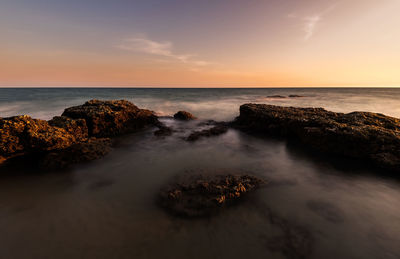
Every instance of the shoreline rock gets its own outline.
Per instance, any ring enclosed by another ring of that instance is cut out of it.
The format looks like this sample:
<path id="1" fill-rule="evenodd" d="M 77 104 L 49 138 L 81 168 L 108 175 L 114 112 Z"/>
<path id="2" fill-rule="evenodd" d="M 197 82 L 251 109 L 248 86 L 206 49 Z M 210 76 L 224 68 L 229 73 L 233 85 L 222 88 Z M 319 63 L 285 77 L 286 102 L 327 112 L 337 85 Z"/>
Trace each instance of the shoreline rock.
<path id="1" fill-rule="evenodd" d="M 197 119 L 194 115 L 188 112 L 184 111 L 179 111 L 173 115 L 174 119 L 186 121 L 190 120 L 194 120 Z"/>
<path id="2" fill-rule="evenodd" d="M 177 180 L 161 189 L 158 196 L 158 201 L 159 205 L 174 215 L 183 217 L 192 218 L 210 216 L 216 213 L 226 206 L 229 206 L 239 201 L 245 195 L 265 185 L 266 181 L 251 175 L 243 174 L 238 174 L 222 173 L 224 174 L 207 175 L 203 174 L 189 175 L 182 176 Z"/>
<path id="3" fill-rule="evenodd" d="M 232 124 L 236 128 L 245 131 L 259 133 L 265 135 L 277 137 L 284 137 L 289 140 L 298 142 L 306 145 L 312 149 L 326 153 L 357 159 L 368 161 L 379 167 L 395 171 L 400 171 L 400 120 L 395 118 L 376 113 L 364 112 L 353 112 L 348 114 L 331 112 L 321 108 L 305 108 L 285 107 L 261 104 L 245 104 L 240 107 L 240 114 Z"/>
<path id="4" fill-rule="evenodd" d="M 47 164 L 50 168 L 62 168 L 72 164 L 96 159 L 101 157 L 110 152 L 111 140 L 105 137 L 113 137 L 137 131 L 138 130 L 147 126 L 159 126 L 160 124 L 156 115 L 150 110 L 140 109 L 133 104 L 125 100 L 109 101 L 91 100 L 82 105 L 71 107 L 66 109 L 61 116 L 56 116 L 52 119 L 48 121 L 38 119 L 34 119 L 27 115 L 17 116 L 6 118 L 0 118 L 0 164 L 4 163 L 11 158 L 18 156 L 36 154 L 43 159 L 37 162 L 45 168 Z"/>
<path id="5" fill-rule="evenodd" d="M 158 121 L 157 116 L 151 110 L 140 109 L 131 102 L 123 100 L 104 101 L 96 100 L 91 100 L 82 105 L 66 108 L 62 115 L 74 119 L 85 119 L 88 128 L 89 136 L 98 137 L 111 137 L 133 132 L 148 125 L 155 125 Z"/>

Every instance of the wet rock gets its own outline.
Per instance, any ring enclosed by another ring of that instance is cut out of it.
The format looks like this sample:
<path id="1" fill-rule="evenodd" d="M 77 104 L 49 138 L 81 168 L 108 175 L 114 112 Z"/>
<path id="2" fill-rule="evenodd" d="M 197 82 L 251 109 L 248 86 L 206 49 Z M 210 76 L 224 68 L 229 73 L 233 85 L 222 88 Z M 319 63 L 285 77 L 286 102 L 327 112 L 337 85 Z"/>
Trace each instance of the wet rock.
<path id="1" fill-rule="evenodd" d="M 47 121 L 36 119 L 32 119 L 30 116 L 25 115 L 21 116 L 17 116 L 8 118 L 0 118 L 0 160 L 4 161 L 9 158 L 17 155 L 38 152 L 49 151 L 59 149 L 65 149 L 78 142 L 81 141 L 81 135 L 76 136 L 62 128 L 51 126 Z"/>
<path id="2" fill-rule="evenodd" d="M 240 107 L 240 116 L 234 121 L 233 125 L 238 128 L 246 131 L 259 133 L 271 136 L 285 137 L 290 140 L 300 142 L 311 148 L 322 152 L 369 161 L 380 167 L 396 171 L 400 171 L 400 120 L 395 118 L 376 113 L 362 112 L 355 112 L 346 114 L 327 111 L 322 108 L 302 108 L 286 107 L 258 104 L 245 104 Z"/>
<path id="3" fill-rule="evenodd" d="M 75 144 L 65 149 L 57 150 L 47 153 L 44 157 L 40 162 L 40 167 L 44 169 L 57 169 L 66 168 L 74 164 L 95 160 L 101 158 L 111 151 L 111 140 L 108 138 L 91 138 L 86 141 Z"/>
<path id="4" fill-rule="evenodd" d="M 184 111 L 178 111 L 178 112 L 174 114 L 174 118 L 178 120 L 191 120 L 198 119 L 195 116 L 188 112 Z"/>
<path id="5" fill-rule="evenodd" d="M 212 215 L 225 206 L 230 205 L 234 203 L 247 193 L 253 191 L 267 183 L 265 181 L 254 176 L 248 175 L 238 175 L 228 174 L 208 175 L 201 174 L 197 175 L 187 175 L 168 185 L 161 190 L 159 194 L 159 204 L 172 214 L 185 217 L 200 217 Z"/>
<path id="6" fill-rule="evenodd" d="M 0 118 L 0 164 L 16 156 L 23 155 L 28 155 L 37 158 L 42 167 L 51 168 L 63 168 L 70 164 L 97 159 L 108 153 L 110 149 L 111 141 L 101 137 L 108 136 L 116 136 L 125 133 L 129 133 L 149 125 L 159 126 L 160 123 L 152 111 L 137 108 L 134 104 L 124 100 L 116 101 L 105 101 L 91 100 L 82 105 L 68 108 L 64 112 L 62 116 L 57 116 L 48 122 L 43 120 L 35 119 L 25 115 L 6 118 Z"/>
<path id="7" fill-rule="evenodd" d="M 289 98 L 301 98 L 306 96 L 298 95 L 292 95 L 294 94 L 290 95 L 289 94 Z"/>
<path id="8" fill-rule="evenodd" d="M 195 141 L 203 137 L 207 137 L 216 136 L 226 133 L 228 131 L 228 127 L 226 125 L 220 124 L 221 125 L 217 125 L 209 129 L 207 129 L 200 131 L 195 131 L 190 134 L 186 139 L 188 141 Z"/>
<path id="9" fill-rule="evenodd" d="M 159 125 L 158 127 L 159 129 L 154 132 L 154 135 L 159 137 L 163 137 L 172 135 L 174 131 L 172 128 L 164 125 Z"/>
<path id="10" fill-rule="evenodd" d="M 94 100 L 90 100 L 84 104 L 77 106 L 65 109 L 62 115 L 74 119 L 85 119 L 88 128 L 89 136 L 100 137 L 110 137 L 132 132 L 149 125 L 154 125 L 158 123 L 157 116 L 151 110 L 140 109 L 129 101 L 121 100 L 106 101 Z"/>

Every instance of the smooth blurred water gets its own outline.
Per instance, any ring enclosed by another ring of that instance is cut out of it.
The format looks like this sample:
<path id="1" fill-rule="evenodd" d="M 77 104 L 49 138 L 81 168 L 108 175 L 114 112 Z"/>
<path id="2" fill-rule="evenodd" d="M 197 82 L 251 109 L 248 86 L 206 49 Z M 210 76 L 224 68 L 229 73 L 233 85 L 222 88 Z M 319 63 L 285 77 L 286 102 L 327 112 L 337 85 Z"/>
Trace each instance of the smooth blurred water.
<path id="1" fill-rule="evenodd" d="M 400 118 L 400 88 L 311 88 L 247 89 L 166 89 L 159 88 L 155 89 L 133 88 L 32 88 L 18 89 L 0 88 L 0 117 L 12 116 L 18 114 L 27 114 L 39 119 L 48 119 L 60 114 L 67 107 L 81 104 L 90 99 L 125 99 L 131 101 L 140 107 L 153 110 L 162 115 L 172 114 L 180 109 L 191 111 L 201 118 L 223 120 L 230 120 L 237 116 L 241 104 L 250 102 L 289 106 L 303 106 L 323 107 L 329 110 L 340 112 L 365 111 L 377 112 Z M 302 95 L 304 98 L 267 98 L 267 96 L 276 95 L 287 96 L 291 94 Z"/>
<path id="2" fill-rule="evenodd" d="M 115 149 L 101 160 L 72 167 L 67 172 L 39 173 L 22 167 L 22 172 L 12 172 L 0 167 L 0 258 L 400 258 L 400 177 L 381 177 L 386 171 L 373 171 L 349 160 L 331 159 L 304 152 L 302 148 L 289 145 L 281 140 L 258 138 L 233 130 L 223 135 L 189 143 L 182 139 L 200 127 L 197 122 L 180 122 L 163 118 L 163 122 L 177 130 L 171 137 L 158 138 L 153 135 L 154 128 L 118 138 Z M 238 115 L 239 105 L 248 102 L 298 106 L 320 106 L 335 111 L 348 112 L 356 110 L 379 112 L 400 118 L 400 89 L 0 89 L 0 118 L 18 114 L 29 114 L 37 118 L 47 119 L 60 114 L 65 107 L 80 104 L 91 98 L 131 100 L 140 107 L 152 109 L 161 114 L 172 114 L 178 110 L 188 110 L 203 119 L 231 120 Z M 208 168 L 247 172 L 262 176 L 269 180 L 268 186 L 250 195 L 241 203 L 212 218 L 189 220 L 172 217 L 155 205 L 155 197 L 160 187 L 178 174 L 191 173 Z M 303 98 L 274 99 L 265 97 L 274 94 L 284 95 L 295 94 L 307 96 Z"/>

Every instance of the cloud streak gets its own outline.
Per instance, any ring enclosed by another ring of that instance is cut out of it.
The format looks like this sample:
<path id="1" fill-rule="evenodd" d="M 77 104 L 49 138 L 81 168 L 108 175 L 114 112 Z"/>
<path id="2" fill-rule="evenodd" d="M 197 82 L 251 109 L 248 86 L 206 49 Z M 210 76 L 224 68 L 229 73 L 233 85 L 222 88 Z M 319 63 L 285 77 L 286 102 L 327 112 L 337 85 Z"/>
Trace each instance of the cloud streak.
<path id="1" fill-rule="evenodd" d="M 304 18 L 304 25 L 303 29 L 305 33 L 304 38 L 306 41 L 310 39 L 314 34 L 316 28 L 318 24 L 322 19 L 322 16 L 320 15 L 315 15 L 313 16 L 309 16 Z"/>
<path id="2" fill-rule="evenodd" d="M 304 40 L 307 41 L 312 38 L 315 33 L 316 30 L 323 19 L 325 15 L 332 11 L 336 6 L 336 4 L 331 6 L 322 12 L 311 16 L 306 16 L 302 18 L 302 26 L 304 34 Z M 297 15 L 293 14 L 289 14 L 287 18 L 297 18 Z"/>
<path id="3" fill-rule="evenodd" d="M 142 37 L 138 37 L 134 38 L 125 39 L 120 45 L 116 46 L 121 49 L 131 51 L 144 53 L 152 55 L 164 57 L 183 63 L 187 64 L 201 67 L 202 66 L 207 66 L 212 64 L 211 62 L 200 60 L 195 59 L 196 54 L 178 54 L 173 51 L 173 43 L 168 41 L 163 42 L 159 42 Z"/>

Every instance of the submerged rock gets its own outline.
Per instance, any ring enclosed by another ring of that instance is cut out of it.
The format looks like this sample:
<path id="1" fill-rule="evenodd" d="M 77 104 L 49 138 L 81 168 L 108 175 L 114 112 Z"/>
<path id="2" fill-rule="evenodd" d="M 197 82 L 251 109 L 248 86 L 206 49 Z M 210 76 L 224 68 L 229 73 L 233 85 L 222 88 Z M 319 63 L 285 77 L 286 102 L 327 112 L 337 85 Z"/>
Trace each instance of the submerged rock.
<path id="1" fill-rule="evenodd" d="M 173 134 L 174 130 L 170 127 L 166 126 L 162 124 L 161 123 L 158 127 L 159 129 L 154 132 L 154 135 L 160 137 L 169 136 Z"/>
<path id="2" fill-rule="evenodd" d="M 245 104 L 240 107 L 240 116 L 236 118 L 233 125 L 238 128 L 246 131 L 255 132 L 272 136 L 276 136 L 285 137 L 291 140 L 297 141 L 319 151 L 327 153 L 365 160 L 369 161 L 380 167 L 396 171 L 400 171 L 400 120 L 395 118 L 376 113 L 364 112 L 354 112 L 346 114 L 327 111 L 322 108 L 304 108 L 284 107 L 260 104 Z"/>
<path id="3" fill-rule="evenodd" d="M 178 112 L 174 114 L 174 118 L 178 120 L 192 120 L 197 119 L 194 115 L 188 112 L 184 111 L 178 111 Z"/>
<path id="4" fill-rule="evenodd" d="M 56 150 L 46 154 L 40 162 L 40 167 L 46 169 L 56 169 L 69 167 L 70 165 L 79 163 L 89 161 L 95 160 L 101 158 L 111 151 L 111 140 L 108 138 L 91 138 L 86 141 L 75 144 L 65 149 L 60 150 Z"/>
<path id="5" fill-rule="evenodd" d="M 95 100 L 91 100 L 82 105 L 68 108 L 63 112 L 62 116 L 64 116 L 75 119 L 84 119 L 86 122 L 90 136 L 99 137 L 110 137 L 132 132 L 149 125 L 154 125 L 158 123 L 158 118 L 151 110 L 140 109 L 129 101 L 121 100 L 105 101 Z"/>
<path id="6" fill-rule="evenodd" d="M 199 217 L 212 215 L 225 206 L 230 205 L 239 200 L 244 195 L 249 192 L 253 191 L 266 184 L 266 182 L 254 176 L 248 175 L 239 175 L 227 174 L 209 175 L 199 174 L 182 177 L 175 182 L 164 187 L 159 194 L 159 204 L 168 211 L 175 215 L 187 217 Z"/>
<path id="7" fill-rule="evenodd" d="M 203 137 L 207 137 L 216 136 L 226 133 L 228 131 L 228 127 L 227 126 L 223 124 L 219 124 L 209 129 L 207 129 L 199 131 L 195 131 L 190 134 L 186 139 L 188 141 L 195 141 Z"/>

